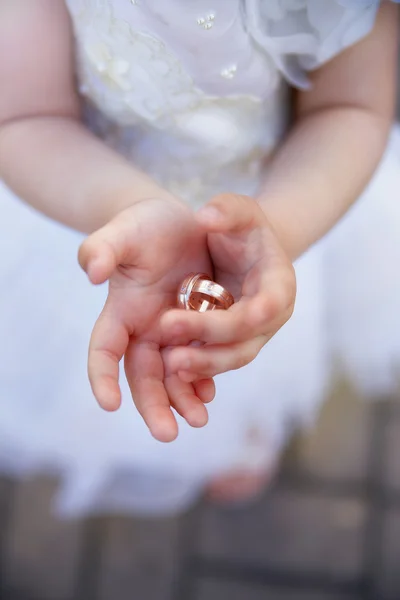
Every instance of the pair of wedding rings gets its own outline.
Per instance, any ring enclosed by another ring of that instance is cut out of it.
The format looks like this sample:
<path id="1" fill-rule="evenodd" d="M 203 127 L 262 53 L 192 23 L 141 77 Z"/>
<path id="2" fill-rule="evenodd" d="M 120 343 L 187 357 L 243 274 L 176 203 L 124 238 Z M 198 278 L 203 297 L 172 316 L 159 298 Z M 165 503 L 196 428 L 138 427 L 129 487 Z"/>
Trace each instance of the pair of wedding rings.
<path id="1" fill-rule="evenodd" d="M 211 280 L 209 276 L 201 273 L 195 274 L 192 273 L 187 276 L 180 286 L 178 293 L 178 306 L 186 310 L 194 310 L 200 312 L 204 312 L 218 309 L 226 310 L 234 304 L 234 299 L 231 293 L 222 286 Z"/>

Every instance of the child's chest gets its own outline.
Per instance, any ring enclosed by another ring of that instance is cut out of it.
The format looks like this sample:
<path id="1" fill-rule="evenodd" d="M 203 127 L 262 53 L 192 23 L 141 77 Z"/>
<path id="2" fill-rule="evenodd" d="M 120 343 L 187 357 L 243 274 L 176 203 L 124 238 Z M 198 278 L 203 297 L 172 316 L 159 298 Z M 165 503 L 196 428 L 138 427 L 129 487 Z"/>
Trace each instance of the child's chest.
<path id="1" fill-rule="evenodd" d="M 264 99 L 273 97 L 280 80 L 278 70 L 268 53 L 258 45 L 250 32 L 252 13 L 248 12 L 247 0 L 199 0 L 187 2 L 182 0 L 72 0 L 66 0 L 72 17 L 76 37 L 81 91 L 113 117 L 125 123 L 144 120 L 162 122 L 165 118 L 195 110 L 201 103 L 213 101 L 224 101 L 231 105 L 240 98 L 242 103 L 261 105 Z"/>

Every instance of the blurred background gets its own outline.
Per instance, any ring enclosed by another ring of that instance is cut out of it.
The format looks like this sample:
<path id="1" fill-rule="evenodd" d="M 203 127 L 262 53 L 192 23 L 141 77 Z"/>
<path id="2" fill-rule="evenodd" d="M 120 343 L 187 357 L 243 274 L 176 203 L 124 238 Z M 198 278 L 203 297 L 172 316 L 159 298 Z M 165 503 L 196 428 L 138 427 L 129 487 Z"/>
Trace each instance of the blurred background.
<path id="1" fill-rule="evenodd" d="M 338 382 L 329 401 L 324 408 L 314 431 L 295 440 L 287 453 L 278 478 L 261 499 L 247 508 L 221 509 L 203 502 L 182 518 L 146 520 L 127 518 L 102 518 L 79 522 L 60 522 L 50 515 L 50 501 L 56 482 L 48 479 L 36 479 L 17 484 L 5 479 L 0 481 L 0 600 L 331 600 L 399 600 L 400 594 L 400 397 L 382 398 L 374 404 L 364 402 L 343 382 Z"/>
<path id="2" fill-rule="evenodd" d="M 400 393 L 372 404 L 363 402 L 345 381 L 338 380 L 314 430 L 295 439 L 288 450 L 276 480 L 259 501 L 245 508 L 223 509 L 202 502 L 185 516 L 173 519 L 98 518 L 82 522 L 60 522 L 51 515 L 50 501 L 57 482 L 49 479 L 34 479 L 19 483 L 0 478 L 0 600 L 400 600 Z"/>

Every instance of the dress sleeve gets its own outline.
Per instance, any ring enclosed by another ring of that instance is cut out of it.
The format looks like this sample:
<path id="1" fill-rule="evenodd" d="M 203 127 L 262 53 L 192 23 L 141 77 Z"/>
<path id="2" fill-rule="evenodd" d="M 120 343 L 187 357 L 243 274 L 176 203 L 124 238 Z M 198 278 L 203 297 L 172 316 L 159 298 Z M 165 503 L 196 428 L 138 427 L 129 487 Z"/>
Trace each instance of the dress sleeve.
<path id="1" fill-rule="evenodd" d="M 246 0 L 247 18 L 250 33 L 257 44 L 263 47 L 273 59 L 276 66 L 288 82 L 296 87 L 305 89 L 310 86 L 307 76 L 307 71 L 316 69 L 348 47 L 359 41 L 373 29 L 377 12 L 380 4 L 380 0 Z M 398 3 L 400 0 L 391 0 Z"/>

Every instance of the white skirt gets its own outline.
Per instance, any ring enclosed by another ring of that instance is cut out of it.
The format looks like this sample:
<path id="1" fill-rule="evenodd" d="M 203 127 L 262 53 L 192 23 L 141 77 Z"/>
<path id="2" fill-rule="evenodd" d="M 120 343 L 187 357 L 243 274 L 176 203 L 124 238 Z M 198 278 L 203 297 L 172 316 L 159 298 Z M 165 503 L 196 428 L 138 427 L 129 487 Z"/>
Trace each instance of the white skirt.
<path id="1" fill-rule="evenodd" d="M 193 430 L 181 421 L 179 440 L 166 446 L 153 440 L 133 406 L 126 382 L 122 381 L 124 396 L 122 408 L 115 414 L 102 413 L 92 396 L 86 374 L 87 349 L 91 328 L 105 301 L 106 287 L 92 288 L 78 267 L 76 257 L 81 236 L 38 215 L 0 186 L 0 279 L 2 283 L 0 298 L 0 472 L 18 476 L 41 472 L 60 475 L 61 485 L 54 504 L 60 515 L 81 516 L 102 512 L 171 513 L 184 509 L 199 495 L 209 478 L 242 468 L 256 470 L 274 462 L 293 428 L 311 426 L 331 382 L 334 359 L 338 356 L 344 368 L 367 397 L 390 393 L 395 388 L 400 369 L 400 128 L 395 128 L 379 171 L 361 199 L 336 228 L 297 263 L 298 298 L 294 317 L 247 368 L 217 377 L 217 398 L 210 407 L 210 424 L 202 430 Z"/>

